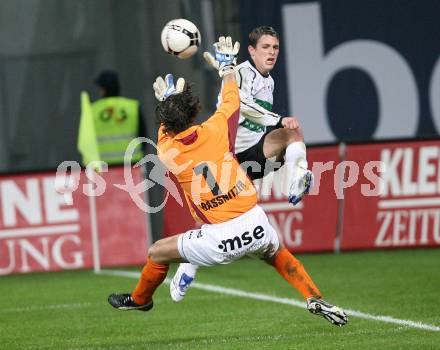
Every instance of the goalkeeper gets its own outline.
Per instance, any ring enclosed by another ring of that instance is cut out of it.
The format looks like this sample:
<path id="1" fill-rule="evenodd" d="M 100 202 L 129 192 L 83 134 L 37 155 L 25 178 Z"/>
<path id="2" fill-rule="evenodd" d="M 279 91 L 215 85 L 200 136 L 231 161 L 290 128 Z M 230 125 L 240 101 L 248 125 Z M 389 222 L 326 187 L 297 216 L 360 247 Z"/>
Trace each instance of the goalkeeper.
<path id="1" fill-rule="evenodd" d="M 174 87 L 173 76 L 168 74 L 163 80 L 160 76 L 153 85 L 158 102 L 156 113 L 161 124 L 158 134 L 158 154 L 163 163 L 175 175 L 185 194 L 186 199 L 194 215 L 206 224 L 199 229 L 188 231 L 178 235 L 159 240 L 149 248 L 147 262 L 143 269 L 139 280 L 135 288 L 131 293 L 111 294 L 107 300 L 116 309 L 148 311 L 153 307 L 153 293 L 166 277 L 171 262 L 188 262 L 195 265 L 208 266 L 230 263 L 244 256 L 250 256 L 262 259 L 274 267 L 279 274 L 302 294 L 307 301 L 307 307 L 313 313 L 324 317 L 333 324 L 342 326 L 347 323 L 347 316 L 341 309 L 322 300 L 320 292 L 313 282 L 301 263 L 280 244 L 277 233 L 270 224 L 265 213 L 257 204 L 256 192 L 252 183 L 235 159 L 227 156 L 233 146 L 230 127 L 236 125 L 239 115 L 240 99 L 234 72 L 235 61 L 239 50 L 239 43 L 232 44 L 231 38 L 220 37 L 219 42 L 215 44 L 215 58 L 208 53 L 203 54 L 209 64 L 217 69 L 223 81 L 222 94 L 222 101 L 214 115 L 200 125 L 194 125 L 194 121 L 201 108 L 198 97 L 194 96 L 189 86 L 180 78 Z M 213 167 L 220 170 L 215 175 Z"/>
<path id="2" fill-rule="evenodd" d="M 303 134 L 297 119 L 293 117 L 283 117 L 271 111 L 273 99 L 274 82 L 270 74 L 276 63 L 279 51 L 279 35 L 272 27 L 264 26 L 253 29 L 250 33 L 248 51 L 251 59 L 238 65 L 235 70 L 240 96 L 240 115 L 236 131 L 235 150 L 237 159 L 252 180 L 258 179 L 277 169 L 277 164 L 284 164 L 282 180 L 282 192 L 288 196 L 288 200 L 294 205 L 298 203 L 313 185 L 313 174 L 308 168 Z M 188 264 L 181 264 L 176 272 L 170 287 L 170 295 L 174 301 L 179 302 L 184 298 L 186 292 L 196 275 L 198 267 Z"/>

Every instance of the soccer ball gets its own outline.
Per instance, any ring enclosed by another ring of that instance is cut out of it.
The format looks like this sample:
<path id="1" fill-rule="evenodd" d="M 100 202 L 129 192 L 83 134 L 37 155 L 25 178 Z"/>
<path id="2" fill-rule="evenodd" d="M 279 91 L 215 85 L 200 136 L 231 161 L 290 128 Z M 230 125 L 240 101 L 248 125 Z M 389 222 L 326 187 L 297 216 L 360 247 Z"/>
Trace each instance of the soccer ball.
<path id="1" fill-rule="evenodd" d="M 161 40 L 164 50 L 168 53 L 182 59 L 188 58 L 192 56 L 196 53 L 201 42 L 201 36 L 197 27 L 191 22 L 185 19 L 174 19 L 167 23 L 164 27 L 161 34 Z"/>

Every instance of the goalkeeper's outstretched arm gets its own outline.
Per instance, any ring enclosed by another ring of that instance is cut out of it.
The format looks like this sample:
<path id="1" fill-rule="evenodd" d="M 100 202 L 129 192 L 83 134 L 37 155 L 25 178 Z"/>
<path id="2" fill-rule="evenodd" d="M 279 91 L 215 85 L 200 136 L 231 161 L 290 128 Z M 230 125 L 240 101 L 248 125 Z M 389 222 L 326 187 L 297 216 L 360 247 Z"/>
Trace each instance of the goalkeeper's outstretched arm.
<path id="1" fill-rule="evenodd" d="M 216 112 L 212 117 L 223 117 L 227 120 L 238 113 L 240 104 L 238 87 L 236 82 L 235 71 L 236 61 L 240 46 L 239 42 L 237 42 L 233 45 L 231 37 L 226 37 L 220 36 L 219 41 L 214 44 L 214 56 L 208 52 L 204 52 L 204 57 L 207 63 L 216 69 L 223 81 L 222 88 L 222 102 Z"/>

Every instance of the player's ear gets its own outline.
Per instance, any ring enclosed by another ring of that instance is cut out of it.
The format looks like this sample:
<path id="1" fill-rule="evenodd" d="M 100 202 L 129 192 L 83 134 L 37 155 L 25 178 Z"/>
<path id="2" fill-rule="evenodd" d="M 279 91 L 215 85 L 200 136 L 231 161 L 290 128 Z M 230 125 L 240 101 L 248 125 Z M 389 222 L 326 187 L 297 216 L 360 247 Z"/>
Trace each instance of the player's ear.
<path id="1" fill-rule="evenodd" d="M 251 45 L 249 45 L 248 48 L 249 55 L 252 56 L 255 54 L 255 48 Z"/>

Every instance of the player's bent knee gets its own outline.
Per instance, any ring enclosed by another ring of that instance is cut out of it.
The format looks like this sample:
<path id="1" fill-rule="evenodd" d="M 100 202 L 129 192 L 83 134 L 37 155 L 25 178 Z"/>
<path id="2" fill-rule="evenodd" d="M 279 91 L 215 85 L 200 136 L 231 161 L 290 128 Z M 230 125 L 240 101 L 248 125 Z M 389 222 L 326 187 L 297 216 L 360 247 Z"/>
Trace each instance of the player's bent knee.
<path id="1" fill-rule="evenodd" d="M 159 264 L 167 263 L 168 262 L 167 260 L 161 252 L 161 249 L 156 246 L 153 245 L 148 251 L 148 256 L 154 263 Z"/>
<path id="2" fill-rule="evenodd" d="M 162 245 L 159 240 L 158 242 L 154 243 L 148 250 L 148 257 L 152 259 L 155 263 L 163 263 L 164 261 L 164 254 Z"/>
<path id="3" fill-rule="evenodd" d="M 290 143 L 295 142 L 301 141 L 302 143 L 304 140 L 304 138 L 303 133 L 301 128 L 300 128 L 292 130 L 293 129 L 286 129 L 287 133 L 288 131 L 288 136 L 286 140 L 286 145 L 287 147 Z"/>
<path id="4" fill-rule="evenodd" d="M 178 251 L 177 246 L 177 236 L 173 236 L 156 241 L 148 250 L 148 257 L 152 259 L 155 263 L 164 264 L 170 263 L 172 261 L 178 261 L 181 257 Z"/>
<path id="5" fill-rule="evenodd" d="M 291 143 L 299 141 L 303 142 L 304 138 L 303 133 L 301 128 L 293 129 L 289 129 L 286 128 L 282 129 L 278 129 L 271 131 L 268 135 L 265 140 L 266 141 L 273 144 L 278 144 L 282 146 L 287 147 Z"/>
<path id="6" fill-rule="evenodd" d="M 157 247 L 155 242 L 152 246 L 150 246 L 147 253 L 148 257 L 153 259 L 153 261 L 156 256 L 157 256 L 157 252 L 158 248 Z"/>

